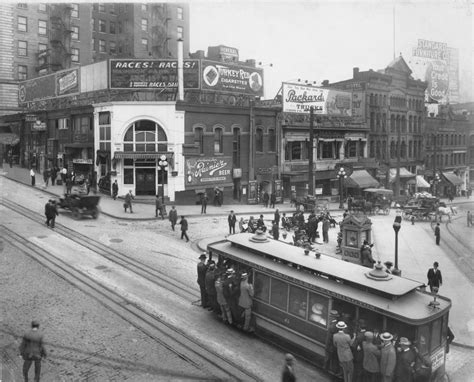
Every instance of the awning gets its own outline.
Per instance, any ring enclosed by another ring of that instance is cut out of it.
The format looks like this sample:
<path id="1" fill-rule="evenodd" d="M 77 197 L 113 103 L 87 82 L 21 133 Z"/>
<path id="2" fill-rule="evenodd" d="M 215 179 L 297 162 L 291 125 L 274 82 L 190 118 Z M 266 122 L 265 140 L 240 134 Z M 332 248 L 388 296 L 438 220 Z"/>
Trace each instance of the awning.
<path id="1" fill-rule="evenodd" d="M 463 184 L 464 182 L 463 180 L 453 173 L 448 172 L 444 172 L 442 173 L 446 180 L 455 186 L 457 186 Z"/>
<path id="2" fill-rule="evenodd" d="M 204 194 L 206 193 L 206 189 L 196 189 L 195 192 L 195 194 Z"/>
<path id="3" fill-rule="evenodd" d="M 419 188 L 430 188 L 430 184 L 422 177 L 424 176 L 418 175 L 416 177 L 416 186 Z"/>
<path id="4" fill-rule="evenodd" d="M 94 144 L 90 142 L 78 142 L 74 143 L 68 143 L 64 145 L 67 148 L 93 148 L 94 146 Z"/>
<path id="5" fill-rule="evenodd" d="M 413 177 L 413 179 L 416 175 L 407 170 L 405 167 L 400 167 L 400 179 L 405 178 L 409 178 Z M 390 169 L 389 178 L 389 182 L 394 182 L 396 178 L 396 174 L 397 170 L 396 168 L 392 168 Z"/>
<path id="6" fill-rule="evenodd" d="M 114 154 L 114 159 L 158 159 L 163 155 L 167 156 L 167 160 L 169 163 L 171 156 L 172 158 L 173 153 L 167 152 L 130 152 L 116 151 Z"/>
<path id="7" fill-rule="evenodd" d="M 365 170 L 354 170 L 351 176 L 345 179 L 345 183 L 346 187 L 353 188 L 361 188 L 363 189 L 373 187 L 379 187 L 379 182 L 375 179 Z"/>

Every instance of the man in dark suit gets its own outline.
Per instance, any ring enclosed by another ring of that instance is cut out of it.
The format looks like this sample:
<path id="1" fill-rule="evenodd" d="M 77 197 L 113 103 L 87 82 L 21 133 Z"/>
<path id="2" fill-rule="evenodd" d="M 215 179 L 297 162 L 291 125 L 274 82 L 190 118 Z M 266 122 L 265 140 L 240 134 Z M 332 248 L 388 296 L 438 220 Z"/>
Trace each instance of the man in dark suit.
<path id="1" fill-rule="evenodd" d="M 436 245 L 439 245 L 440 243 L 440 225 L 438 222 L 435 228 L 434 234 L 436 239 Z"/>
<path id="2" fill-rule="evenodd" d="M 231 210 L 229 215 L 228 216 L 229 234 L 235 234 L 235 233 L 236 215 L 235 215 L 233 210 Z"/>
<path id="3" fill-rule="evenodd" d="M 430 287 L 430 291 L 433 292 L 433 287 L 439 288 L 442 283 L 442 276 L 441 272 L 438 268 L 439 265 L 437 261 L 433 263 L 433 268 L 429 268 L 427 275 L 428 280 L 428 284 Z"/>
<path id="4" fill-rule="evenodd" d="M 296 378 L 294 370 L 294 363 L 295 359 L 292 354 L 286 354 L 285 357 L 285 365 L 282 374 L 282 382 L 295 382 Z"/>
<path id="5" fill-rule="evenodd" d="M 201 305 L 204 309 L 208 307 L 208 300 L 206 290 L 205 280 L 207 271 L 207 267 L 205 263 L 206 257 L 207 259 L 207 255 L 205 252 L 200 255 L 199 259 L 200 261 L 197 266 L 197 282 L 200 288 L 201 298 Z"/>
<path id="6" fill-rule="evenodd" d="M 54 228 L 55 224 L 55 219 L 58 214 L 58 213 L 55 202 L 51 198 L 45 206 L 46 224 L 52 228 Z"/>
<path id="7" fill-rule="evenodd" d="M 181 220 L 179 224 L 181 225 L 181 239 L 186 238 L 186 242 L 189 242 L 189 238 L 187 234 L 188 227 L 188 223 L 184 216 L 181 216 Z"/>
<path id="8" fill-rule="evenodd" d="M 23 375 L 26 382 L 28 381 L 28 373 L 31 366 L 34 361 L 35 367 L 35 382 L 40 382 L 41 362 L 42 358 L 47 356 L 46 351 L 43 345 L 43 335 L 39 331 L 39 323 L 34 320 L 31 324 L 32 329 L 23 336 L 23 339 L 19 349 L 21 355 L 24 361 L 23 368 Z"/>

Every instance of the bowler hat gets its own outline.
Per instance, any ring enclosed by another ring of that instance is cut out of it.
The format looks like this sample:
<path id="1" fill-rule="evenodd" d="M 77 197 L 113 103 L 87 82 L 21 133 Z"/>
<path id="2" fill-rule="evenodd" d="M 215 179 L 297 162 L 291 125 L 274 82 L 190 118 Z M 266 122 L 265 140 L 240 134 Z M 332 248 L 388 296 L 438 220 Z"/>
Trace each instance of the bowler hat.
<path id="1" fill-rule="evenodd" d="M 199 259 L 206 259 L 207 257 L 208 256 L 204 253 L 202 253 L 199 257 Z"/>
<path id="2" fill-rule="evenodd" d="M 288 361 L 293 361 L 295 359 L 293 355 L 289 353 L 288 352 L 285 356 L 285 360 Z"/>
<path id="3" fill-rule="evenodd" d="M 39 327 L 40 324 L 39 323 L 37 320 L 33 320 L 31 323 L 31 326 L 34 327 Z"/>
<path id="4" fill-rule="evenodd" d="M 348 327 L 347 326 L 345 322 L 344 321 L 340 321 L 336 324 L 336 328 L 340 329 L 344 329 Z"/>

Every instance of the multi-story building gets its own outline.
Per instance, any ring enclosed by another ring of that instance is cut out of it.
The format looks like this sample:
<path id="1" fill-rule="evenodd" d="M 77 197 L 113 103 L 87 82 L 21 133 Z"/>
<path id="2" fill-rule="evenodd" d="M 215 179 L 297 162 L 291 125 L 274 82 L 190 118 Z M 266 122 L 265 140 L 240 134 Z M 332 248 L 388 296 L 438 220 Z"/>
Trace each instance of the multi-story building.
<path id="1" fill-rule="evenodd" d="M 404 194 L 415 188 L 417 171 L 422 169 L 424 163 L 423 140 L 425 111 L 424 102 L 424 94 L 427 84 L 419 80 L 412 79 L 411 71 L 404 59 L 400 56 L 393 60 L 384 70 L 376 71 L 371 70 L 362 72 L 356 67 L 353 71 L 353 78 L 351 79 L 331 84 L 331 86 L 352 91 L 359 99 L 363 99 L 365 103 L 365 111 L 364 116 L 365 124 L 369 131 L 369 156 L 379 162 L 379 169 L 377 176 L 382 184 Z M 400 169 L 398 177 L 396 171 Z"/>
<path id="2" fill-rule="evenodd" d="M 26 3 L 7 3 L 0 4 L 0 29 L 2 37 L 0 44 L 2 55 L 0 61 L 0 115 L 14 113 L 19 110 L 17 100 L 17 83 L 21 81 L 76 66 L 89 64 L 111 58 L 177 58 L 177 39 L 183 39 L 184 52 L 189 52 L 189 8 L 188 4 L 172 3 Z"/>
<path id="3" fill-rule="evenodd" d="M 452 110 L 458 115 L 462 115 L 466 117 L 468 121 L 468 129 L 466 133 L 467 147 L 467 163 L 469 173 L 468 178 L 467 188 L 471 190 L 474 188 L 474 102 L 470 102 L 466 103 L 463 103 L 452 105 Z"/>

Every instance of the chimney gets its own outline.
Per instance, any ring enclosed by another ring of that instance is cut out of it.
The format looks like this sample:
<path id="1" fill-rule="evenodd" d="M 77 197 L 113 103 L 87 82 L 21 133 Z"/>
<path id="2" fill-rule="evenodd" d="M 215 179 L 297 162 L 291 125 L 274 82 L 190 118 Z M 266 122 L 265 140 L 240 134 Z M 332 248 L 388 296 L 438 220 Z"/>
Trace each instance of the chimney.
<path id="1" fill-rule="evenodd" d="M 359 69 L 358 67 L 354 67 L 353 70 L 353 77 L 355 78 L 357 77 L 359 73 Z"/>
<path id="2" fill-rule="evenodd" d="M 329 84 L 329 80 L 323 80 L 322 83 L 323 86 L 328 86 Z"/>
<path id="3" fill-rule="evenodd" d="M 254 59 L 247 59 L 246 62 L 247 65 L 252 67 L 256 67 L 256 60 Z"/>

